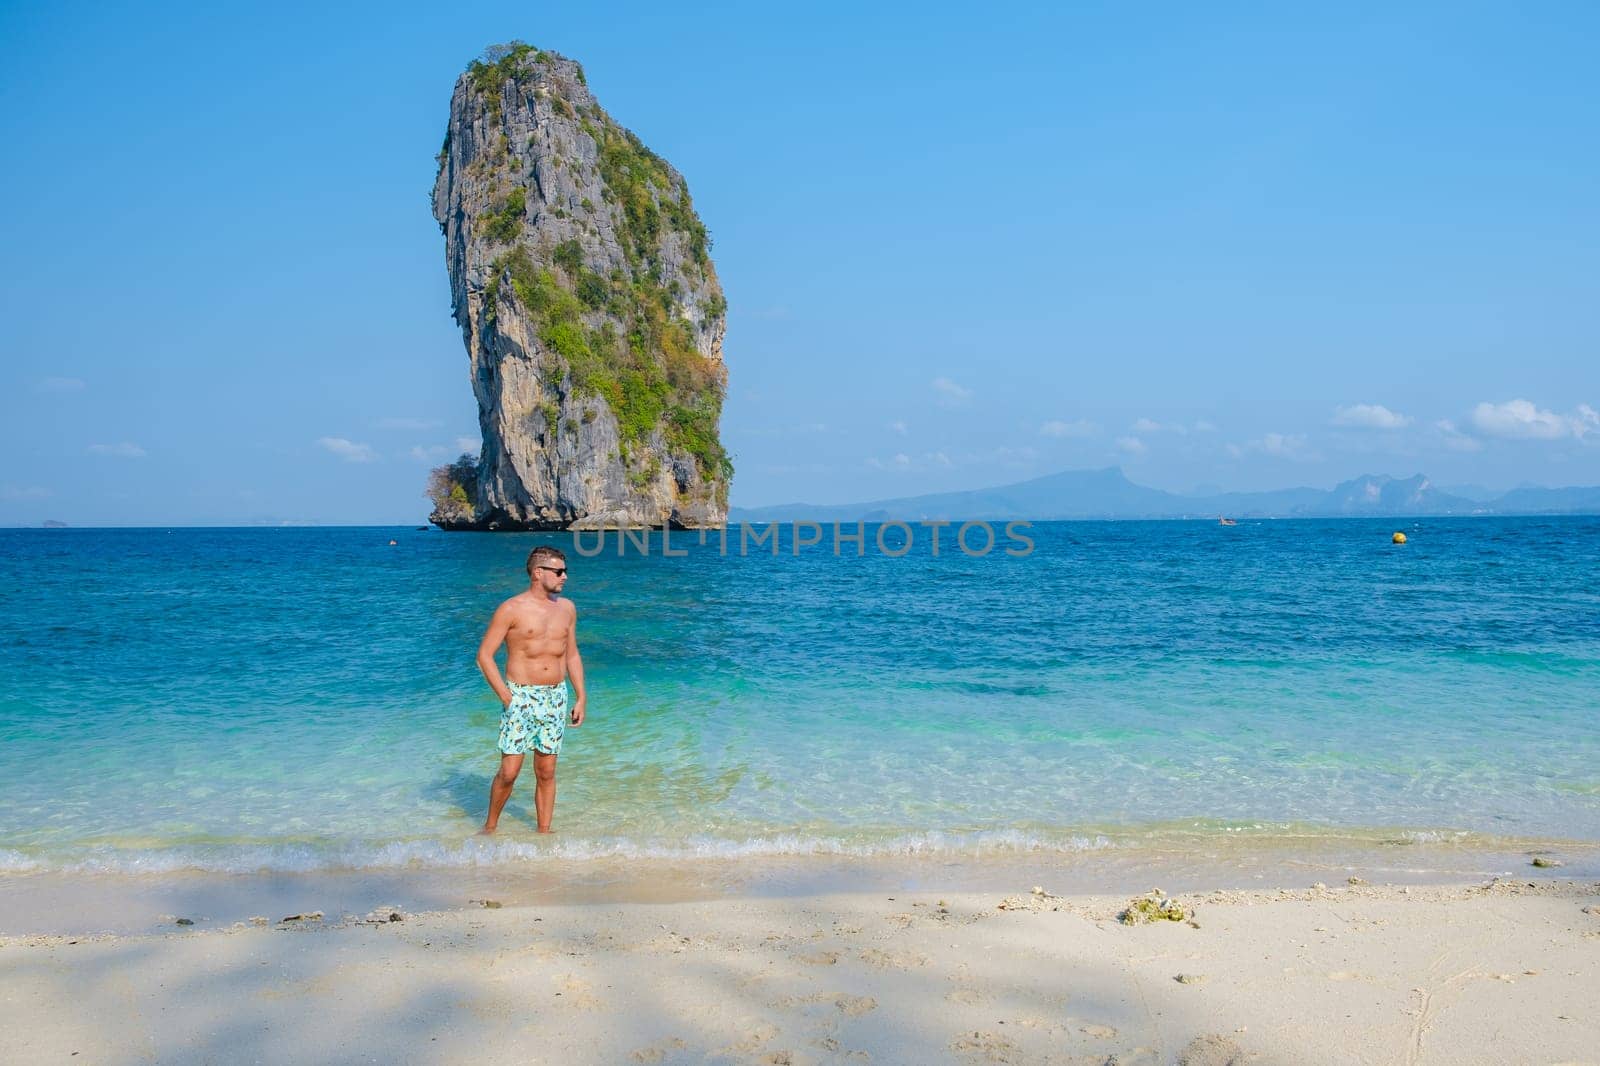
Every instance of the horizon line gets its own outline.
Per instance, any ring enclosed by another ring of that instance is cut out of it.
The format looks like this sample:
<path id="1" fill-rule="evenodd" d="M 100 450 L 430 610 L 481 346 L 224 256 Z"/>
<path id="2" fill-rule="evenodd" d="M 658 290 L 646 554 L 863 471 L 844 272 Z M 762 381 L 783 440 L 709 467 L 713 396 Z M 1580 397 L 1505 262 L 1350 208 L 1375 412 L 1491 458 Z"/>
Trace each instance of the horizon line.
<path id="1" fill-rule="evenodd" d="M 664 528 L 659 525 L 616 526 L 592 529 L 528 530 L 449 530 L 429 523 L 425 529 L 415 523 L 389 524 L 296 522 L 288 524 L 224 525 L 196 525 L 180 523 L 141 525 L 0 525 L 0 531 L 58 532 L 99 532 L 167 530 L 303 530 L 362 529 L 459 534 L 464 532 L 500 536 L 511 534 L 536 535 L 575 535 L 616 532 L 658 532 Z M 674 529 L 670 532 L 692 534 L 701 529 L 711 530 L 748 525 L 764 526 L 806 523 L 816 525 L 879 525 L 887 523 L 950 525 L 959 522 L 1014 522 L 1035 525 L 1086 523 L 1187 522 L 1216 522 L 1218 515 L 1208 514 L 1110 516 L 1106 515 L 1039 519 L 1014 518 L 886 519 L 829 519 L 783 518 L 730 521 L 724 525 Z M 1372 514 L 1279 515 L 1247 515 L 1236 518 L 1238 523 L 1407 520 L 1418 521 L 1473 521 L 1501 518 L 1533 518 L 1550 519 L 1600 517 L 1600 509 L 1553 512 L 1499 512 L 1435 513 L 1399 512 Z"/>

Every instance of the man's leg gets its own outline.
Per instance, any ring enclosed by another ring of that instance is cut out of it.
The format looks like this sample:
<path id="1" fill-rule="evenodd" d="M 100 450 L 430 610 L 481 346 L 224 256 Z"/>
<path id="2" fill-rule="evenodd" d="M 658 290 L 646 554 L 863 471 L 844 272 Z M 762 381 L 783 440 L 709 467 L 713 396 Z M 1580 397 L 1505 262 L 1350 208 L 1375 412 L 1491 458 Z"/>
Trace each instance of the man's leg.
<path id="1" fill-rule="evenodd" d="M 491 782 L 489 811 L 481 834 L 491 834 L 495 832 L 500 815 L 512 792 L 513 785 L 523 765 L 524 756 L 503 754 L 499 770 Z"/>
<path id="2" fill-rule="evenodd" d="M 538 833 L 550 833 L 556 792 L 555 774 L 558 755 L 534 752 L 534 771 L 536 779 L 535 801 Z"/>

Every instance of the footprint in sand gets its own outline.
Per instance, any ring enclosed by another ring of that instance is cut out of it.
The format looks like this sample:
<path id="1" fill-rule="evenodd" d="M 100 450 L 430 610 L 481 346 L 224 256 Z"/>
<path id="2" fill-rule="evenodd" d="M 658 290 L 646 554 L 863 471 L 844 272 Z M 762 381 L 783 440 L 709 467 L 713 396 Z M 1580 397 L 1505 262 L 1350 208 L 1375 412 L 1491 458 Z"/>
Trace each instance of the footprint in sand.
<path id="1" fill-rule="evenodd" d="M 1024 1016 L 1017 1019 L 1014 1023 L 1022 1028 L 1041 1030 L 1050 1035 L 1054 1036 L 1065 1031 L 1065 1027 L 1056 1022 L 1046 1018 Z"/>
<path id="2" fill-rule="evenodd" d="M 791 1010 L 798 1007 L 814 1006 L 829 1001 L 831 997 L 828 993 L 816 992 L 815 993 L 786 995 L 768 1000 L 768 1004 L 771 1008 L 781 1010 Z"/>
<path id="3" fill-rule="evenodd" d="M 1193 1039 L 1179 1054 L 1176 1061 L 1178 1066 L 1242 1066 L 1248 1059 L 1241 1047 L 1228 1037 L 1217 1034 L 1203 1034 Z"/>
<path id="4" fill-rule="evenodd" d="M 908 969 L 925 965 L 928 961 L 927 956 L 911 953 L 893 953 L 874 948 L 868 948 L 860 953 L 859 959 L 867 964 L 880 969 Z"/>
<path id="5" fill-rule="evenodd" d="M 820 966 L 837 964 L 839 957 L 839 951 L 824 951 L 809 954 L 796 956 L 797 961 L 810 965 Z"/>
<path id="6" fill-rule="evenodd" d="M 869 1063 L 873 1060 L 871 1053 L 863 1050 L 845 1050 L 838 1039 L 830 1036 L 812 1041 L 813 1045 L 821 1049 L 829 1054 L 828 1062 L 846 1062 Z"/>
<path id="7" fill-rule="evenodd" d="M 1079 1031 L 1096 1039 L 1109 1040 L 1118 1037 L 1118 1031 L 1114 1027 L 1091 1023 L 1079 1027 Z"/>
<path id="8" fill-rule="evenodd" d="M 876 1009 L 878 1004 L 875 998 L 870 996 L 855 996 L 842 992 L 833 993 L 820 992 L 807 995 L 796 995 L 783 997 L 772 1002 L 772 1006 L 778 1009 L 792 1009 L 796 1007 L 813 1006 L 821 1004 L 830 1004 L 846 1016 L 857 1017 Z"/>
<path id="9" fill-rule="evenodd" d="M 963 1056 L 995 1062 L 1006 1063 L 1023 1062 L 1021 1047 L 999 1034 L 993 1032 L 973 1031 L 957 1038 L 949 1044 L 950 1049 Z"/>
<path id="10" fill-rule="evenodd" d="M 983 986 L 983 982 L 973 976 L 966 964 L 959 964 L 954 973 L 948 974 L 948 980 L 956 987 L 945 995 L 946 1000 L 963 1005 L 977 1005 L 987 1002 L 992 998 Z"/>
<path id="11" fill-rule="evenodd" d="M 857 1017 L 876 1009 L 878 1004 L 875 998 L 870 996 L 854 996 L 846 994 L 840 994 L 834 1001 L 836 1007 L 845 1015 L 851 1017 Z"/>
<path id="12" fill-rule="evenodd" d="M 770 1023 L 753 1023 L 748 1023 L 748 1035 L 742 1040 L 718 1052 L 719 1055 L 728 1055 L 749 1054 L 755 1052 L 758 1048 L 778 1035 L 779 1031 L 778 1027 Z"/>
<path id="13" fill-rule="evenodd" d="M 662 1062 L 669 1051 L 682 1050 L 688 1046 L 682 1039 L 675 1037 L 660 1040 L 655 1044 L 634 1050 L 630 1056 L 634 1061 L 645 1064 L 658 1064 Z"/>

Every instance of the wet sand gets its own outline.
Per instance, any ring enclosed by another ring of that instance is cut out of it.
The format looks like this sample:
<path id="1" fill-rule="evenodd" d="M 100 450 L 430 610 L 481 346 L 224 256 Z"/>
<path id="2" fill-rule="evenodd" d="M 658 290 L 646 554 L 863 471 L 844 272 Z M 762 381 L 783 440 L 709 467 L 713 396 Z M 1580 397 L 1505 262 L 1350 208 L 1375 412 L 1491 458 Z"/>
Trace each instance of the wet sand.
<path id="1" fill-rule="evenodd" d="M 1213 832 L 1191 836 L 1159 835 L 1153 843 L 1092 851 L 1000 850 L 982 854 L 814 855 L 679 859 L 647 858 L 568 859 L 554 856 L 460 867 L 412 865 L 357 870 L 111 873 L 79 870 L 0 874 L 0 934 L 141 934 L 172 930 L 177 918 L 189 918 L 200 929 L 223 927 L 250 917 L 321 910 L 330 920 L 358 916 L 381 905 L 422 913 L 462 908 L 474 899 L 493 898 L 509 906 L 587 903 L 662 903 L 928 891 L 1009 893 L 1018 885 L 1049 884 L 1057 894 L 1126 896 L 1156 885 L 1183 892 L 1341 883 L 1353 875 L 1375 885 L 1477 884 L 1495 877 L 1600 879 L 1600 843 L 1554 839 L 1470 838 L 1455 842 L 1424 842 L 1383 834 L 1231 837 Z M 1545 869 L 1531 866 L 1536 856 L 1559 864 Z"/>

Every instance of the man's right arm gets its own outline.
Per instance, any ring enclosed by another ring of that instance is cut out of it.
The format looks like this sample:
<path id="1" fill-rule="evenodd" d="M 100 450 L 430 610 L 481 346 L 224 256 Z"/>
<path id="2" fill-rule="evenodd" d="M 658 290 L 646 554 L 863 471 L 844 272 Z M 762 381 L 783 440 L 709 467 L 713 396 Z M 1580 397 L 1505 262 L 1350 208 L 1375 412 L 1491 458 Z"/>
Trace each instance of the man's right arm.
<path id="1" fill-rule="evenodd" d="M 508 604 L 503 603 L 494 613 L 478 650 L 477 663 L 481 671 L 504 705 L 508 705 L 513 697 L 502 677 L 495 656 L 510 627 L 511 611 Z"/>

